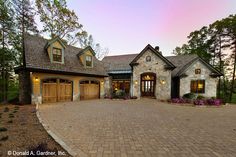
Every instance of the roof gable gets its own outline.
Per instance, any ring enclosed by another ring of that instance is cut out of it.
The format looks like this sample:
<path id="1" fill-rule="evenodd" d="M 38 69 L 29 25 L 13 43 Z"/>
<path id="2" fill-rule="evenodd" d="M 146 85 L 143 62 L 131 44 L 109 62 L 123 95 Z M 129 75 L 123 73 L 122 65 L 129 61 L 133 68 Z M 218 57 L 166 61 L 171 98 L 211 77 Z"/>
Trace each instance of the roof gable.
<path id="1" fill-rule="evenodd" d="M 175 65 L 174 65 L 161 54 L 156 50 L 149 44 L 131 61 L 130 65 L 132 66 L 136 64 L 137 64 L 138 59 L 148 50 L 150 50 L 161 59 L 167 64 L 168 68 L 173 69 L 175 68 Z"/>
<path id="2" fill-rule="evenodd" d="M 200 57 L 199 56 L 197 57 L 188 63 L 184 66 L 183 67 L 183 68 L 179 70 L 179 71 L 176 75 L 176 76 L 180 76 L 185 73 L 188 69 L 190 67 L 198 61 L 199 61 L 205 65 L 208 69 L 212 71 L 212 75 L 216 76 L 220 76 L 224 75 L 210 64 L 208 63 Z"/>
<path id="3" fill-rule="evenodd" d="M 47 48 L 55 42 L 58 41 L 64 49 L 66 47 L 62 40 L 58 37 L 56 37 L 52 39 L 47 42 L 46 47 Z"/>
<path id="4" fill-rule="evenodd" d="M 94 57 L 96 54 L 92 48 L 91 46 L 87 46 L 87 47 L 83 49 L 80 51 L 79 50 L 78 56 L 80 56 L 86 52 L 89 51 L 91 52 Z"/>

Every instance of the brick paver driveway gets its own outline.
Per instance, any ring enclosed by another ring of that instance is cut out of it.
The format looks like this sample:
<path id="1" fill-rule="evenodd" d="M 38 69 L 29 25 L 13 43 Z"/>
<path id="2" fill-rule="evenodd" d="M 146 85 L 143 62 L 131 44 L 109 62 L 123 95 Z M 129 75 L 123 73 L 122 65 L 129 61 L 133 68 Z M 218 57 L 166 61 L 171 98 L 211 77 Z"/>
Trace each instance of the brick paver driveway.
<path id="1" fill-rule="evenodd" d="M 99 100 L 83 101 L 66 103 L 48 104 L 40 105 L 39 110 L 44 122 L 48 124 L 51 130 L 57 135 L 69 146 L 75 151 L 81 151 L 88 156 L 105 156 L 109 157 L 114 156 L 131 157 L 135 156 L 146 157 L 152 156 L 157 157 L 161 156 L 166 157 L 170 156 L 179 157 L 236 157 L 236 106 L 228 106 L 216 108 L 181 106 L 159 102 L 152 99 L 142 99 L 140 100 L 123 100 L 119 101 L 115 100 Z"/>

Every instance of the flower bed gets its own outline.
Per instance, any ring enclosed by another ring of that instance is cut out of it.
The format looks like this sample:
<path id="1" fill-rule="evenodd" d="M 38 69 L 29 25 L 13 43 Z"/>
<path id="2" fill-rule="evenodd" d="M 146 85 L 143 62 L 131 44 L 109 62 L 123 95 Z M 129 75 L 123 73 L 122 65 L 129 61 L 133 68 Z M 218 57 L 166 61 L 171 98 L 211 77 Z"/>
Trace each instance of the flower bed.
<path id="1" fill-rule="evenodd" d="M 171 103 L 180 104 L 187 103 L 191 104 L 192 103 L 197 106 L 219 106 L 223 104 L 223 101 L 220 99 L 211 98 L 209 99 L 193 99 L 195 100 L 180 98 L 174 98 L 170 100 Z"/>

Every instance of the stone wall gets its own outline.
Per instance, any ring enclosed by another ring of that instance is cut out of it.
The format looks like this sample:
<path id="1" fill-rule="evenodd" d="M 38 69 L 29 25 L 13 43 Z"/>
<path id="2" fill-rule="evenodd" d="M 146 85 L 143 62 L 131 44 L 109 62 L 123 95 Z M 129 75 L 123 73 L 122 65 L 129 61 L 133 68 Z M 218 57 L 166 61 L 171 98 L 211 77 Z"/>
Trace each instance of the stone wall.
<path id="1" fill-rule="evenodd" d="M 19 102 L 22 104 L 31 104 L 31 85 L 30 76 L 30 72 L 29 72 L 25 70 L 21 70 L 20 72 L 19 70 Z"/>
<path id="2" fill-rule="evenodd" d="M 188 77 L 181 78 L 180 81 L 180 96 L 182 96 L 187 93 L 190 93 L 191 89 L 190 90 L 191 80 L 205 80 L 205 93 L 202 93 L 198 95 L 202 95 L 206 97 L 216 97 L 217 87 L 218 78 L 213 78 L 209 76 L 211 73 L 211 72 L 208 67 L 205 66 L 201 61 L 197 61 L 196 63 L 192 65 L 187 69 L 185 73 L 187 76 Z M 201 74 L 195 74 L 195 69 L 201 69 Z"/>
<path id="3" fill-rule="evenodd" d="M 156 74 L 156 82 L 155 93 L 155 97 L 160 100 L 170 99 L 171 95 L 171 70 L 167 70 L 163 67 L 167 64 L 166 63 L 150 50 L 147 50 L 137 61 L 139 64 L 135 66 L 133 66 L 133 75 L 132 79 L 133 83 L 132 96 L 137 96 L 139 99 L 141 95 L 140 86 L 141 86 L 140 83 L 141 81 L 140 76 L 142 73 L 151 72 Z M 151 56 L 151 62 L 146 62 L 146 56 Z M 161 80 L 165 80 L 165 84 L 161 84 Z M 136 81 L 137 83 L 137 84 L 135 83 Z"/>

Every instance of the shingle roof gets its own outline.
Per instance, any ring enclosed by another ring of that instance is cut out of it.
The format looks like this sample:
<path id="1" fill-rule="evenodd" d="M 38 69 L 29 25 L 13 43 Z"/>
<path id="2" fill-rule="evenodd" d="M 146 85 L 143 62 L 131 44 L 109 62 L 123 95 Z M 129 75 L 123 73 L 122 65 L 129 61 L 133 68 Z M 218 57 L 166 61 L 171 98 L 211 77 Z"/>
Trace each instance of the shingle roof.
<path id="1" fill-rule="evenodd" d="M 216 73 L 219 75 L 221 75 L 221 73 L 219 72 L 209 64 L 205 62 L 198 56 L 194 54 L 190 54 L 192 55 L 184 55 L 174 56 L 170 56 L 164 57 L 168 60 L 174 65 L 177 67 L 172 71 L 172 77 L 179 76 L 181 73 L 182 72 L 195 61 L 199 59 Z M 126 71 L 131 70 L 131 66 L 129 65 L 138 54 L 130 54 L 126 55 L 112 56 L 107 56 L 102 60 L 106 66 L 105 67 L 107 70 L 109 74 L 112 70 L 114 74 L 115 71 Z"/>
<path id="2" fill-rule="evenodd" d="M 113 71 L 113 72 L 122 71 L 131 71 L 131 66 L 129 65 L 132 61 L 138 54 L 129 54 L 125 55 L 109 56 L 104 57 L 102 61 L 103 62 L 105 67 L 108 72 L 109 73 Z"/>
<path id="3" fill-rule="evenodd" d="M 185 69 L 185 67 L 190 65 L 195 59 L 200 58 L 197 55 L 193 54 L 189 55 L 185 55 L 171 56 L 169 56 L 165 57 L 177 67 L 172 71 L 172 76 L 176 76 L 181 70 Z"/>
<path id="4" fill-rule="evenodd" d="M 94 57 L 93 63 L 94 67 L 92 68 L 85 68 L 82 64 L 80 60 L 77 56 L 77 55 L 82 49 L 75 47 L 67 45 L 66 44 L 65 51 L 65 59 L 64 64 L 51 63 L 48 54 L 45 49 L 45 46 L 48 42 L 48 40 L 38 36 L 34 36 L 26 34 L 25 39 L 25 52 L 26 68 L 31 69 L 36 69 L 43 71 L 43 70 L 47 71 L 48 70 L 58 72 L 62 72 L 76 74 L 83 74 L 92 75 L 103 76 L 107 76 L 106 70 L 105 70 L 102 62 L 98 60 Z"/>

